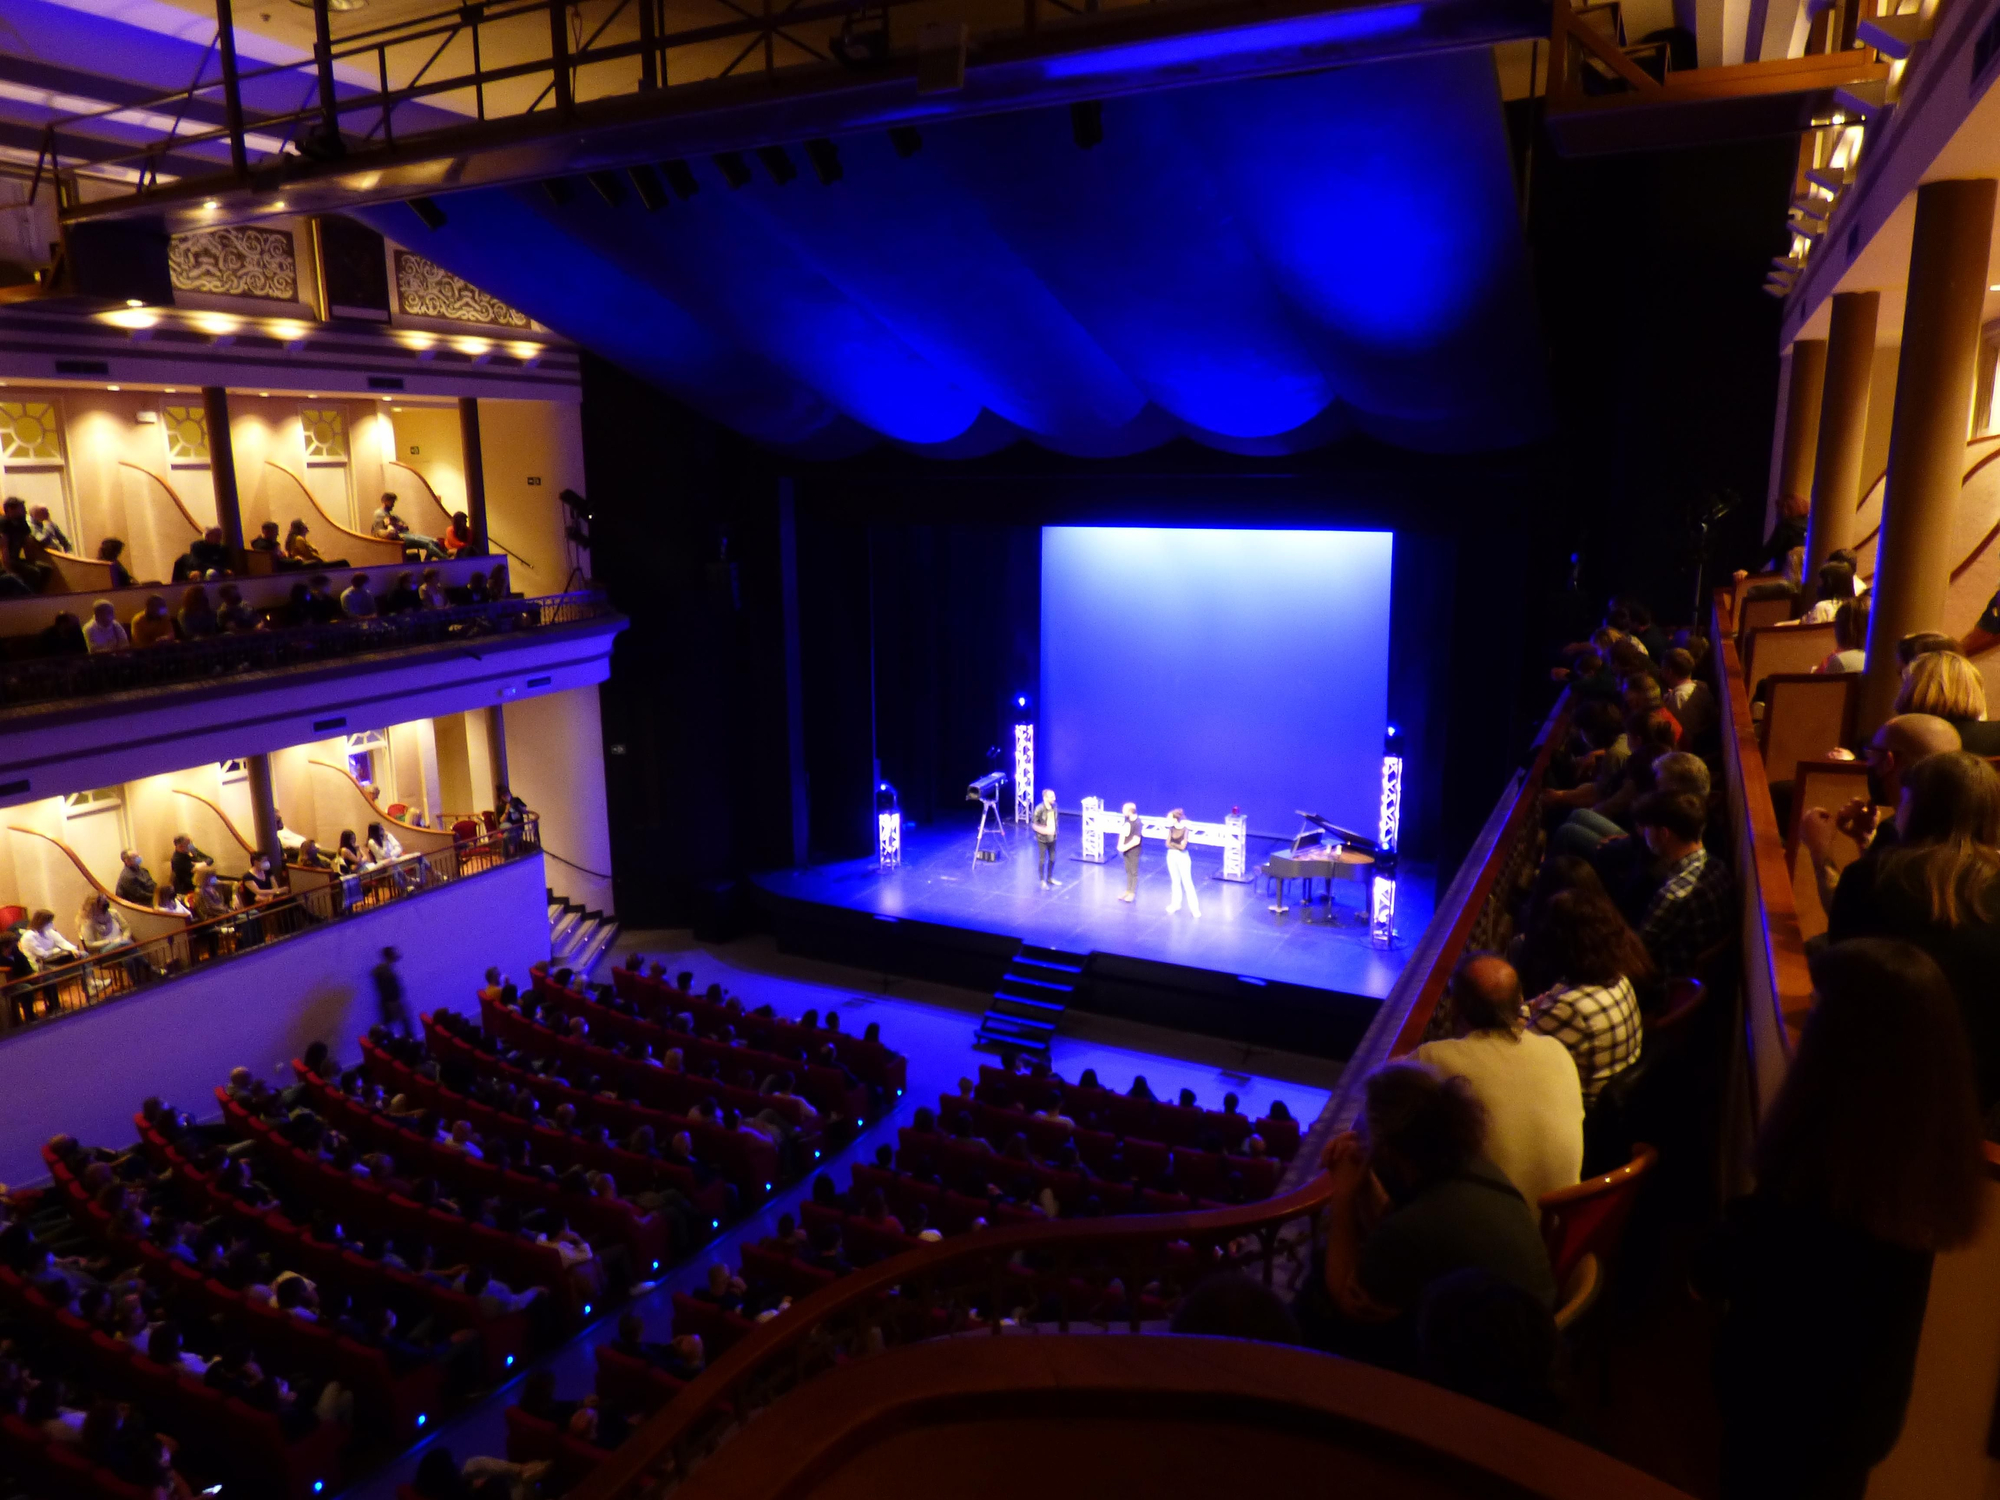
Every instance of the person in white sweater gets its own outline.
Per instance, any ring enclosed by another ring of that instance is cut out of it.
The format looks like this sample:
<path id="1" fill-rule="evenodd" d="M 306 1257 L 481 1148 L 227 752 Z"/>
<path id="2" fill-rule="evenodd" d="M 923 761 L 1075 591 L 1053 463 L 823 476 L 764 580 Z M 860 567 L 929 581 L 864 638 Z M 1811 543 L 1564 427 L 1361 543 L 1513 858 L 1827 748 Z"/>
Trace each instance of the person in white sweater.
<path id="1" fill-rule="evenodd" d="M 1582 1164 L 1584 1107 L 1578 1071 L 1568 1050 L 1556 1038 L 1525 1029 L 1525 1003 L 1519 976 L 1505 960 L 1492 954 L 1474 954 L 1463 961 L 1448 985 L 1455 1025 L 1453 1038 L 1425 1043 L 1413 1056 L 1446 1074 L 1464 1077 L 1489 1117 L 1486 1153 L 1533 1208 L 1544 1193 L 1579 1182 Z"/>

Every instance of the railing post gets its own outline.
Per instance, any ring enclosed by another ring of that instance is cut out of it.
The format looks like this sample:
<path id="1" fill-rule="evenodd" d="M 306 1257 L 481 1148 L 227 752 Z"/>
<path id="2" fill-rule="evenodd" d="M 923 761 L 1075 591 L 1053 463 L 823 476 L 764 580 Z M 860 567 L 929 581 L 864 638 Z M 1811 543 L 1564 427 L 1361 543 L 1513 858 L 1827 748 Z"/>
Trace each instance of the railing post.
<path id="1" fill-rule="evenodd" d="M 569 58 L 569 38 L 566 0 L 549 0 L 552 66 L 556 108 L 559 113 L 567 115 L 573 112 L 574 104 Z"/>
<path id="2" fill-rule="evenodd" d="M 650 91 L 659 87 L 658 62 L 655 55 L 657 28 L 654 0 L 639 0 L 639 17 L 641 52 L 640 90 Z"/>
<path id="3" fill-rule="evenodd" d="M 239 179 L 248 175 L 244 118 L 233 30 L 232 0 L 216 0 L 218 54 L 222 76 L 226 125 L 229 137 L 232 171 Z"/>

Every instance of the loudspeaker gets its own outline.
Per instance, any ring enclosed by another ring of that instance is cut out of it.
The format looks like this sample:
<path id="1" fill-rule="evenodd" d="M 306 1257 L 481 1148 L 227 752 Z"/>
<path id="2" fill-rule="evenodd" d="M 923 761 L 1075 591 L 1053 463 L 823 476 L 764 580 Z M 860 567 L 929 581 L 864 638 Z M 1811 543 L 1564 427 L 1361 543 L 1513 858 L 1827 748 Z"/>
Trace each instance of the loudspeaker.
<path id="1" fill-rule="evenodd" d="M 169 237 L 163 218 L 88 221 L 67 227 L 63 233 L 65 266 L 64 289 L 79 296 L 123 303 L 134 301 L 149 305 L 172 305 L 173 289 L 168 259 Z"/>

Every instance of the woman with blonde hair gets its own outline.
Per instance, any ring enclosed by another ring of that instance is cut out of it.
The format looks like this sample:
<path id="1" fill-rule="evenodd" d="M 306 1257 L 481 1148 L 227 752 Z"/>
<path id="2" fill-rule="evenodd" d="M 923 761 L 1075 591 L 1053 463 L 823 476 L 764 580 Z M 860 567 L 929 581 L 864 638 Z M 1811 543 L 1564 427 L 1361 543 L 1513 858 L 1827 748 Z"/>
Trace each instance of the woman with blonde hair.
<path id="1" fill-rule="evenodd" d="M 1895 714 L 1922 713 L 1945 719 L 1959 729 L 1964 750 L 1975 755 L 2000 756 L 2000 724 L 1987 727 L 1987 697 L 1982 673 L 1968 658 L 1958 652 L 1940 650 L 1919 654 L 1907 665 L 1895 704 Z"/>
<path id="2" fill-rule="evenodd" d="M 129 927 L 104 894 L 95 891 L 86 896 L 79 910 L 77 922 L 78 943 L 85 953 L 93 956 L 133 943 L 133 937 Z"/>
<path id="3" fill-rule="evenodd" d="M 2000 773 L 1978 756 L 1951 751 L 1929 757 L 1903 773 L 1892 847 L 1876 858 L 1851 865 L 1836 891 L 1826 934 L 1831 944 L 1866 935 L 1902 939 L 1929 954 L 1943 971 L 1957 999 L 1973 1055 L 1982 1110 L 1993 1111 L 2000 1102 Z"/>

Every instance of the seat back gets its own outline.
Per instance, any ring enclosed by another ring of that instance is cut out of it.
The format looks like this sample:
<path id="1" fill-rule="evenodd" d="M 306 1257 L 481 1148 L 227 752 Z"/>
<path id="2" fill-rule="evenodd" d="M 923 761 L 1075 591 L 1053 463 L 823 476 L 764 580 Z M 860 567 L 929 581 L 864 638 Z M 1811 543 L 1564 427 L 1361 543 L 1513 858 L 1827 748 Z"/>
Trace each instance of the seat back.
<path id="1" fill-rule="evenodd" d="M 1803 814 L 1816 808 L 1836 813 L 1851 800 L 1868 797 L 1866 762 L 1859 760 L 1802 760 L 1796 765 L 1789 826 L 1784 830 L 1796 908 L 1802 936 L 1808 939 L 1825 931 L 1828 918 L 1821 904 L 1810 855 L 1801 845 L 1798 836 Z M 1835 830 L 1831 857 L 1842 869 L 1860 855 L 1860 848 L 1852 839 Z"/>
<path id="2" fill-rule="evenodd" d="M 1642 1143 L 1634 1146 L 1632 1158 L 1623 1166 L 1570 1187 L 1543 1194 L 1539 1201 L 1543 1233 L 1558 1286 L 1565 1286 L 1573 1270 L 1585 1255 L 1595 1255 L 1601 1264 L 1609 1261 L 1631 1212 L 1641 1181 L 1657 1162 L 1658 1153 L 1652 1146 Z"/>
<path id="3" fill-rule="evenodd" d="M 1753 686 L 1762 679 L 1781 674 L 1807 673 L 1837 648 L 1833 624 L 1776 624 L 1747 631 L 1744 665 L 1746 681 Z"/>
<path id="4" fill-rule="evenodd" d="M 1737 613 L 1737 633 L 1739 652 L 1745 654 L 1746 674 L 1748 669 L 1748 647 L 1754 632 L 1792 618 L 1796 602 L 1790 597 L 1781 596 L 1745 601 Z"/>

